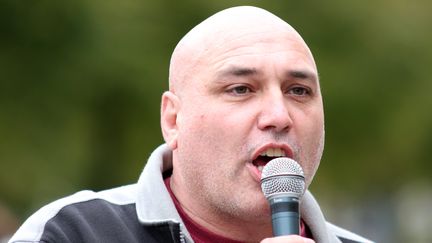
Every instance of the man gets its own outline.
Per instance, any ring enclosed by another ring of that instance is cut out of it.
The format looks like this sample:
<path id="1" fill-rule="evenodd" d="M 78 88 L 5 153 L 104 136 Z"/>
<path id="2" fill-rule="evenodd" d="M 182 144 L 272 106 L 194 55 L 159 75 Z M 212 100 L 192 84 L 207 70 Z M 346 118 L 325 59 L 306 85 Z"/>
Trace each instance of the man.
<path id="1" fill-rule="evenodd" d="M 310 184 L 319 165 L 324 145 L 324 114 L 317 69 L 310 50 L 297 32 L 285 22 L 267 11 L 253 7 L 235 7 L 220 12 L 207 19 L 193 29 L 179 42 L 172 55 L 169 76 L 169 90 L 162 95 L 161 126 L 166 143 L 153 152 L 137 184 L 97 193 L 86 191 L 57 201 L 43 208 L 28 219 L 11 240 L 15 242 L 193 242 L 314 242 L 355 242 L 370 242 L 361 237 L 325 222 L 318 205 L 310 193 L 306 192 L 301 203 L 301 236 L 272 237 L 272 231 L 269 205 L 260 188 L 261 171 L 266 162 L 276 157 L 289 157 L 299 162 L 305 172 L 306 186 Z"/>

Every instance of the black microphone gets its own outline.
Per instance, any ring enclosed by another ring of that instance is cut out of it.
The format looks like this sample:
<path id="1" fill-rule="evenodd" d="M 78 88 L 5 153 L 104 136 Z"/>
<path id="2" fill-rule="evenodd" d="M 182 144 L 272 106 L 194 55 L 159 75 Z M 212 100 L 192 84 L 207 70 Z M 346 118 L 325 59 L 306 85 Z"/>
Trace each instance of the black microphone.
<path id="1" fill-rule="evenodd" d="M 303 171 L 300 165 L 295 161 L 289 158 L 281 157 L 272 160 L 264 166 L 261 178 L 261 188 L 271 207 L 273 236 L 291 235 L 293 234 L 300 235 L 300 215 L 299 208 L 300 200 L 304 193 L 305 189 L 305 180 Z"/>

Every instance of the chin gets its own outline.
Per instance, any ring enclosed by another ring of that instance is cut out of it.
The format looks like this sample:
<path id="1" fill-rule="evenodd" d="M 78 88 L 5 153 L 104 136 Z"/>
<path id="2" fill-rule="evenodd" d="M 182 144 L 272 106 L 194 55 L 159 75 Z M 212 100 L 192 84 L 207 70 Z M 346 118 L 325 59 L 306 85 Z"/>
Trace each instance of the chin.
<path id="1" fill-rule="evenodd" d="M 271 211 L 268 203 L 266 199 L 265 201 L 257 200 L 250 208 L 248 214 L 251 217 L 256 219 L 257 218 L 262 218 L 260 217 L 269 218 L 271 215 Z"/>

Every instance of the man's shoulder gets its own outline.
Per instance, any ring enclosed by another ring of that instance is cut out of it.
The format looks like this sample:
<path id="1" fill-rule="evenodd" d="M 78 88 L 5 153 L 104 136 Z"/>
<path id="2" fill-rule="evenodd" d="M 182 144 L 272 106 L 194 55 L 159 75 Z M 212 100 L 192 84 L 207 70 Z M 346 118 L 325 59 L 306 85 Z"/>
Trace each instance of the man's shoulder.
<path id="1" fill-rule="evenodd" d="M 373 243 L 373 241 L 371 241 L 365 238 L 350 231 L 337 226 L 328 222 L 326 222 L 326 224 L 328 228 L 328 230 L 334 233 L 342 243 Z"/>
<path id="2" fill-rule="evenodd" d="M 97 192 L 87 190 L 78 192 L 74 194 L 57 200 L 41 208 L 28 218 L 12 238 L 9 242 L 32 241 L 39 241 L 44 235 L 48 234 L 55 229 L 70 229 L 73 227 L 82 227 L 89 222 L 99 226 L 103 226 L 103 220 L 109 217 L 115 217 L 134 218 L 129 215 L 136 215 L 135 206 L 136 185 L 129 185 L 108 190 Z M 67 223 L 68 227 L 61 227 Z M 129 216 L 125 217 L 126 213 Z"/>

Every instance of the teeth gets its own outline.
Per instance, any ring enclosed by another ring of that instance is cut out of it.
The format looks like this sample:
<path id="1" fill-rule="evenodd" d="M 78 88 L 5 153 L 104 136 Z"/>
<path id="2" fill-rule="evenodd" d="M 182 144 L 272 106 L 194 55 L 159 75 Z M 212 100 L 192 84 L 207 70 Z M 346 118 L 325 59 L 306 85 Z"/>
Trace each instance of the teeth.
<path id="1" fill-rule="evenodd" d="M 265 166 L 261 165 L 256 168 L 261 172 L 262 172 L 262 171 L 264 167 Z"/>
<path id="2" fill-rule="evenodd" d="M 267 156 L 272 157 L 274 157 L 275 153 L 275 149 L 271 149 L 271 148 L 267 150 Z"/>
<path id="3" fill-rule="evenodd" d="M 276 157 L 281 157 L 286 156 L 284 151 L 282 149 L 278 148 L 270 148 L 266 150 L 260 154 L 261 156 Z"/>

